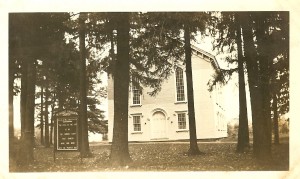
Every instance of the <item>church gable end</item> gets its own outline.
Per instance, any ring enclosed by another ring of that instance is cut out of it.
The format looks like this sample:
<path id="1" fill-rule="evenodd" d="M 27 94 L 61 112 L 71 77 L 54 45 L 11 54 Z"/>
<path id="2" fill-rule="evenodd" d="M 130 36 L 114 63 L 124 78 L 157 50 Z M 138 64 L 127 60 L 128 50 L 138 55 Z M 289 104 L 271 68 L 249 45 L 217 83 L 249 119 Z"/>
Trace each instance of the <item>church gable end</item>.
<path id="1" fill-rule="evenodd" d="M 128 138 L 129 141 L 151 141 L 180 140 L 189 139 L 188 118 L 188 109 L 187 104 L 185 70 L 184 66 L 174 67 L 173 73 L 167 80 L 163 81 L 161 91 L 155 96 L 151 96 L 146 93 L 152 91 L 152 90 L 146 87 L 143 88 L 141 93 L 140 88 L 133 84 L 130 85 L 129 103 Z M 225 130 L 221 134 L 218 125 L 222 120 L 220 117 L 221 115 L 219 110 L 215 104 L 218 99 L 211 95 L 208 90 L 207 83 L 213 73 L 218 73 L 219 66 L 214 56 L 200 49 L 193 47 L 192 64 L 194 87 L 194 94 L 196 122 L 197 135 L 197 139 L 226 137 L 227 133 Z M 109 121 L 109 132 L 108 137 L 110 142 L 112 140 L 113 110 L 113 95 L 108 95 L 109 105 L 108 115 Z M 113 84 L 108 84 L 108 94 L 113 90 Z M 112 78 L 110 78 L 108 83 L 113 83 Z"/>

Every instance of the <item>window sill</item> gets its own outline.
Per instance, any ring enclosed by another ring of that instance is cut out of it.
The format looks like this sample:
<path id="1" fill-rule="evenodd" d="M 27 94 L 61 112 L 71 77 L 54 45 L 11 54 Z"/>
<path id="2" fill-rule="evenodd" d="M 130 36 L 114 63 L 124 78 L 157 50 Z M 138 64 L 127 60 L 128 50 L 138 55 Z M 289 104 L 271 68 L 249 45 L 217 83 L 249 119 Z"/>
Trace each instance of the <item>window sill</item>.
<path id="1" fill-rule="evenodd" d="M 186 104 L 188 102 L 186 101 L 177 101 L 173 104 Z"/>
<path id="2" fill-rule="evenodd" d="M 144 132 L 140 131 L 133 131 L 135 132 L 131 132 L 131 134 L 142 134 Z"/>
<path id="3" fill-rule="evenodd" d="M 189 130 L 187 129 L 180 129 L 175 131 L 178 133 L 181 132 L 189 132 Z"/>
<path id="4" fill-rule="evenodd" d="M 143 105 L 141 104 L 131 104 L 130 107 L 141 107 Z"/>

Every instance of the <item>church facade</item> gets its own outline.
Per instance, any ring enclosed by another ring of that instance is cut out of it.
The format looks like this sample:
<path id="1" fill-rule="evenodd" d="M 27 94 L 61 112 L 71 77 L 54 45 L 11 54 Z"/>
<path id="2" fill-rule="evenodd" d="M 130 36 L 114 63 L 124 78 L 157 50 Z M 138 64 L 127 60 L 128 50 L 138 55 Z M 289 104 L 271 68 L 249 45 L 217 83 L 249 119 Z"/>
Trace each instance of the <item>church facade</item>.
<path id="1" fill-rule="evenodd" d="M 189 128 L 186 79 L 185 66 L 178 66 L 173 68 L 173 73 L 168 79 L 163 82 L 161 90 L 156 96 L 151 96 L 146 93 L 152 90 L 148 88 L 143 88 L 142 94 L 139 88 L 131 85 L 129 92 L 129 100 L 128 141 L 168 141 L 189 139 Z M 218 85 L 215 86 L 213 91 L 209 93 L 207 84 L 212 75 L 216 73 L 219 68 L 218 64 L 214 56 L 198 48 L 193 47 L 192 60 L 194 99 L 196 126 L 197 139 L 210 139 L 227 137 L 227 122 L 223 105 L 223 96 L 221 87 Z M 113 80 L 110 76 L 108 79 L 108 141 L 112 142 L 114 111 L 113 84 Z"/>

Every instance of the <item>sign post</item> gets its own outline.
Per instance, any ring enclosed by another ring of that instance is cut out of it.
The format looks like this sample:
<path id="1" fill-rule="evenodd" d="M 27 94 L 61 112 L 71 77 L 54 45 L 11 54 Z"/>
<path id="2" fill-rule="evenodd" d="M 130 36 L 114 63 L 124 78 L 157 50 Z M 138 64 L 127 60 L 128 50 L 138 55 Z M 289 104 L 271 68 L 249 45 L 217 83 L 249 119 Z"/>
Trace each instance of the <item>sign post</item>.
<path id="1" fill-rule="evenodd" d="M 54 139 L 54 163 L 56 159 L 55 153 L 59 151 L 79 151 L 78 134 L 78 116 L 77 112 L 66 110 L 59 112 L 55 115 L 55 121 L 54 132 L 55 130 Z"/>

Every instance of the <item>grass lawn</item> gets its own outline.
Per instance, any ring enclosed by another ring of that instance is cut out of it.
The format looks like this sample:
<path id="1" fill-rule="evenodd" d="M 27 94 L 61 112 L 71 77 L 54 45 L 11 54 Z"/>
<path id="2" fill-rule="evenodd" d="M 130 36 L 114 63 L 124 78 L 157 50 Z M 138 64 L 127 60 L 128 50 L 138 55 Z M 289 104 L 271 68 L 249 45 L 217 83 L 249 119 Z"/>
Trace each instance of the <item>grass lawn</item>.
<path id="1" fill-rule="evenodd" d="M 178 171 L 252 171 L 263 170 L 282 171 L 289 170 L 289 145 L 287 141 L 283 142 L 279 145 L 272 145 L 272 159 L 269 161 L 261 161 L 257 160 L 252 157 L 252 150 L 246 153 L 241 154 L 235 153 L 236 143 L 223 141 L 217 142 L 198 142 L 199 149 L 206 154 L 195 156 L 189 156 L 185 154 L 189 148 L 189 142 L 175 142 L 137 143 L 130 143 L 129 148 L 132 161 L 128 166 L 120 168 L 114 168 L 109 165 L 110 144 L 105 145 L 101 144 L 91 145 L 90 148 L 93 154 L 93 157 L 83 159 L 83 163 L 80 163 L 79 152 L 60 152 L 56 153 L 56 162 L 53 161 L 53 148 L 46 148 L 41 146 L 34 149 L 35 157 L 34 163 L 29 166 L 17 166 L 13 163 L 10 163 L 10 172 L 47 172 L 92 171 Z"/>

